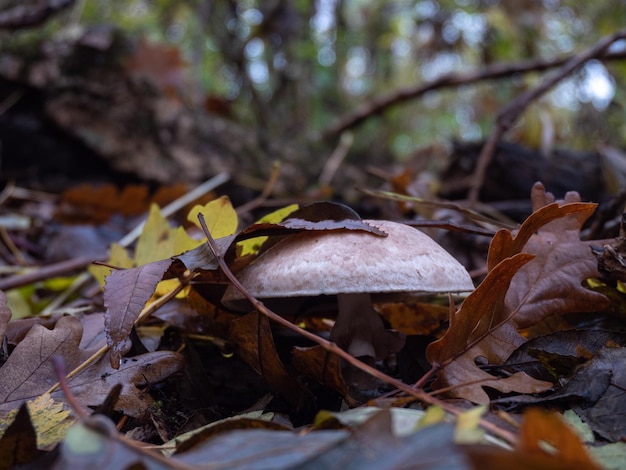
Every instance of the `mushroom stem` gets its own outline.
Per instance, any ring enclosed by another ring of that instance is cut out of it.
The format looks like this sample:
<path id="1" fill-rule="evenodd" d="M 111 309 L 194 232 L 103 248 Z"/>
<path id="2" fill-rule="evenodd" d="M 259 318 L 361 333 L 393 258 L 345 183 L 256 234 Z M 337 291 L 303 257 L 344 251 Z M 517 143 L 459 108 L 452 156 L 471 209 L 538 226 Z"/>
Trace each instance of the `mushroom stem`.
<path id="1" fill-rule="evenodd" d="M 351 294 L 338 294 L 338 316 L 330 335 L 330 339 L 353 356 L 358 357 L 366 356 L 381 359 L 399 351 L 404 345 L 404 336 L 385 329 L 382 319 L 372 306 L 370 293 L 355 293 Z"/>

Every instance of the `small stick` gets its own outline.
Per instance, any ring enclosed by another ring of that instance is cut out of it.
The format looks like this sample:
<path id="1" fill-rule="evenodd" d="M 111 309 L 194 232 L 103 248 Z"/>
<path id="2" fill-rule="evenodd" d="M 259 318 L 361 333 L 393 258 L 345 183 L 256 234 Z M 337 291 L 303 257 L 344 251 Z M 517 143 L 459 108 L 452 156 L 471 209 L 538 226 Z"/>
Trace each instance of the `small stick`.
<path id="1" fill-rule="evenodd" d="M 340 140 L 338 145 L 329 157 L 326 162 L 319 177 L 318 182 L 319 186 L 324 187 L 330 185 L 331 181 L 351 148 L 354 141 L 354 136 L 352 132 L 346 131 L 341 134 Z"/>
<path id="2" fill-rule="evenodd" d="M 256 198 L 242 205 L 236 209 L 237 214 L 240 215 L 249 212 L 254 209 L 255 209 L 263 204 L 271 194 L 279 176 L 281 166 L 279 161 L 274 162 L 270 176 L 263 189 L 261 194 Z"/>

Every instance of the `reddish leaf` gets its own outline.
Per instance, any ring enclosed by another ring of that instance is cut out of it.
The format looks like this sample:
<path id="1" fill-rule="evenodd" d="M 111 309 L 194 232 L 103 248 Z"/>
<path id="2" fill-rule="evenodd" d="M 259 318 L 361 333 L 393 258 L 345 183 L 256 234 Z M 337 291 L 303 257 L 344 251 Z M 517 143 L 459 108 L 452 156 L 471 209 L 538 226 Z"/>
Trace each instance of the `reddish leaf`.
<path id="1" fill-rule="evenodd" d="M 519 453 L 540 456 L 552 459 L 556 463 L 567 463 L 567 468 L 588 469 L 599 469 L 598 465 L 589 457 L 582 443 L 574 431 L 555 413 L 550 413 L 536 409 L 531 409 L 525 413 L 525 418 L 520 430 Z M 546 451 L 545 443 L 548 443 L 555 452 Z"/>
<path id="2" fill-rule="evenodd" d="M 532 407 L 526 412 L 520 429 L 518 446 L 512 451 L 502 450 L 494 446 L 466 447 L 466 451 L 474 467 L 483 470 L 499 470 L 505 468 L 509 470 L 568 470 L 572 469 L 583 470 L 600 470 L 601 467 L 592 460 L 578 436 L 560 417 L 557 413 L 549 413 Z"/>
<path id="3" fill-rule="evenodd" d="M 579 232 L 582 225 L 595 209 L 595 205 L 575 202 L 576 193 L 569 193 L 566 205 L 555 203 L 539 208 L 542 203 L 551 201 L 553 196 L 546 194 L 541 185 L 535 185 L 532 194 L 535 211 L 522 225 L 514 236 L 506 230 L 499 231 L 491 242 L 488 259 L 489 273 L 481 285 L 466 299 L 458 313 L 451 315 L 450 329 L 443 338 L 429 346 L 426 357 L 435 365 L 441 367 L 435 388 L 452 387 L 451 395 L 465 398 L 478 403 L 488 403 L 489 399 L 482 387 L 489 386 L 505 393 L 513 391 L 528 393 L 546 390 L 550 384 L 530 378 L 521 371 L 505 379 L 496 379 L 476 366 L 476 358 L 483 357 L 490 364 L 502 364 L 513 351 L 525 341 L 516 329 L 533 325 L 552 314 L 598 310 L 606 307 L 607 299 L 602 295 L 582 287 L 582 280 L 598 275 L 594 258 L 588 246 L 579 240 Z"/>
<path id="4" fill-rule="evenodd" d="M 537 210 L 526 219 L 517 231 L 511 231 L 504 229 L 498 231 L 493 238 L 488 255 L 488 269 L 492 269 L 495 265 L 504 259 L 521 252 L 527 243 L 540 229 L 547 230 L 545 225 L 558 220 L 562 220 L 557 225 L 564 230 L 575 230 L 578 241 L 578 232 L 583 223 L 588 219 L 595 210 L 597 204 L 579 202 L 559 206 L 556 202 Z"/>
<path id="5" fill-rule="evenodd" d="M 596 259 L 591 251 L 589 243 L 580 241 L 579 233 L 582 226 L 595 210 L 596 204 L 574 202 L 578 196 L 574 193 L 568 193 L 567 199 L 568 203 L 561 205 L 554 203 L 537 209 L 540 203 L 552 200 L 552 196 L 545 193 L 543 186 L 535 185 L 532 192 L 533 204 L 536 210 L 522 225 L 514 237 L 509 231 L 501 230 L 495 235 L 489 249 L 488 264 L 490 269 L 503 258 L 521 252 L 535 255 L 536 259 L 520 270 L 513 280 L 506 298 L 507 310 L 517 312 L 513 320 L 519 328 L 526 328 L 555 313 L 598 311 L 608 306 L 608 299 L 603 295 L 583 287 L 582 282 L 586 279 L 599 276 Z"/>
<path id="6" fill-rule="evenodd" d="M 104 303 L 106 308 L 105 321 L 105 330 L 107 337 L 107 342 L 111 349 L 111 363 L 113 367 L 118 366 L 121 359 L 131 348 L 131 343 L 129 336 L 135 321 L 155 290 L 157 285 L 162 279 L 164 274 L 172 263 L 172 259 L 167 259 L 150 263 L 136 268 L 114 271 L 107 277 L 104 292 Z"/>

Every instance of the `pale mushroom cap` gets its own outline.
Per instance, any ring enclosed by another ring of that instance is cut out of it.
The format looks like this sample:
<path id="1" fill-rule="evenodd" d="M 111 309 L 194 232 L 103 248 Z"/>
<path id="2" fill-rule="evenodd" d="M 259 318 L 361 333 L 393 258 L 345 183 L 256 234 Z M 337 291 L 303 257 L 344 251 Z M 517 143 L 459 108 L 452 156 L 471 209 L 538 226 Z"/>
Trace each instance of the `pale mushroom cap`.
<path id="1" fill-rule="evenodd" d="M 404 224 L 389 221 L 363 220 L 369 224 L 375 226 L 389 235 L 384 237 L 357 231 L 304 232 L 289 236 L 270 248 L 236 275 L 253 297 L 261 298 L 302 297 L 348 293 L 454 293 L 470 291 L 475 287 L 466 269 L 443 248 L 423 232 Z M 224 304 L 228 306 L 243 298 L 240 292 L 232 285 L 227 288 L 223 298 Z"/>

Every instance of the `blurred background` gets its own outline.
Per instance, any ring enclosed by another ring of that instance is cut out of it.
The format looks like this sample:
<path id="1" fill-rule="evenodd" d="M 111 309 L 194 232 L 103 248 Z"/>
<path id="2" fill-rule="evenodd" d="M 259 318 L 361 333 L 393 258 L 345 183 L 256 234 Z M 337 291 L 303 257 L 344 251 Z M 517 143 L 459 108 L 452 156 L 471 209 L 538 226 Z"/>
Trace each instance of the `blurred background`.
<path id="1" fill-rule="evenodd" d="M 515 97 L 557 71 L 563 61 L 626 25 L 626 7 L 615 1 L 584 2 L 561 0 L 498 1 L 494 0 L 246 0 L 4 1 L 0 5 L 0 134 L 3 180 L 16 179 L 33 187 L 65 188 L 68 178 L 96 177 L 164 183 L 197 181 L 227 169 L 239 183 L 256 191 L 264 186 L 276 160 L 283 164 L 275 194 L 292 195 L 312 194 L 349 200 L 357 197 L 352 188 L 383 180 L 401 192 L 463 197 L 457 183 L 471 172 L 482 143 L 493 130 L 497 113 Z M 482 199 L 527 198 L 534 179 L 551 179 L 555 190 L 579 189 L 584 198 L 597 200 L 620 193 L 625 160 L 620 149 L 626 147 L 625 103 L 626 42 L 614 43 L 606 57 L 588 61 L 529 107 L 507 135 L 485 183 L 515 192 L 495 196 L 485 189 Z M 516 173 L 523 181 L 507 183 Z"/>

